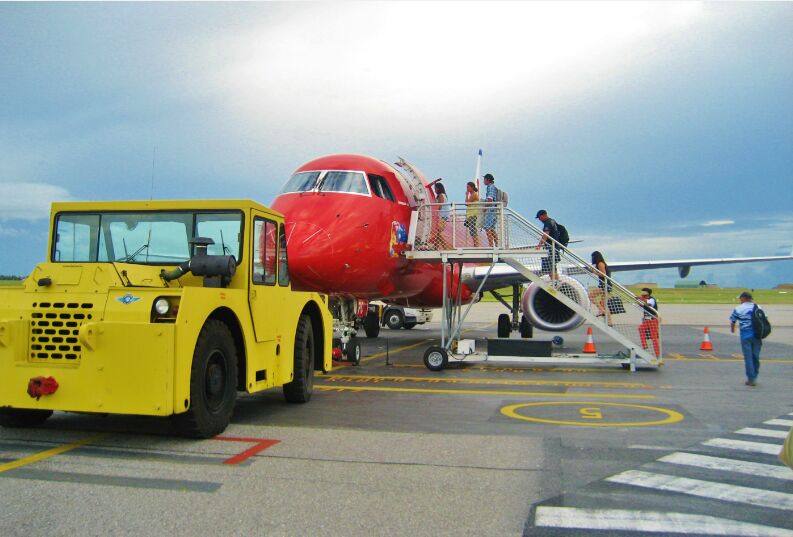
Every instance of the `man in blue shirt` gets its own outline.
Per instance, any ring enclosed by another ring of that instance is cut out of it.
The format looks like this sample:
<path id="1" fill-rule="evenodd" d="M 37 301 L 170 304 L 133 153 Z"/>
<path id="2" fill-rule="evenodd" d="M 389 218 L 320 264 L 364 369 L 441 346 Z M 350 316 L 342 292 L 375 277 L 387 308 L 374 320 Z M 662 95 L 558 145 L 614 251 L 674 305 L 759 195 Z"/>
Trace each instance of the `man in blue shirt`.
<path id="1" fill-rule="evenodd" d="M 738 297 L 741 303 L 735 308 L 730 316 L 730 324 L 731 332 L 734 333 L 736 322 L 739 324 L 741 345 L 744 358 L 747 381 L 744 383 L 749 386 L 755 386 L 760 366 L 759 357 L 762 344 L 762 340 L 755 335 L 752 323 L 752 312 L 756 306 L 753 302 L 753 298 L 751 293 L 744 291 Z"/>
<path id="2" fill-rule="evenodd" d="M 490 247 L 498 246 L 498 235 L 496 229 L 499 209 L 495 205 L 497 194 L 497 190 L 494 184 L 494 176 L 488 172 L 483 178 L 486 186 L 484 199 L 479 200 L 488 202 L 484 211 L 483 227 L 485 231 Z"/>

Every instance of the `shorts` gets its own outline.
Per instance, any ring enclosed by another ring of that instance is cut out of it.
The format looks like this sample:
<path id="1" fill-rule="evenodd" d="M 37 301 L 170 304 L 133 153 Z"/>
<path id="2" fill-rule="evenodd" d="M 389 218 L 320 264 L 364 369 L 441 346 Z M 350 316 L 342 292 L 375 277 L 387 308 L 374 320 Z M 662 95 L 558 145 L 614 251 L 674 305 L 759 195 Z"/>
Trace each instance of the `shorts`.
<path id="1" fill-rule="evenodd" d="M 493 210 L 489 210 L 485 212 L 483 222 L 483 228 L 488 229 L 495 229 L 496 226 L 497 216 L 496 212 Z"/>
<path id="2" fill-rule="evenodd" d="M 541 269 L 542 273 L 546 274 L 551 272 L 551 256 L 549 255 L 548 257 L 542 258 L 541 263 Z M 561 252 L 557 250 L 554 256 L 555 260 L 555 264 L 558 264 L 561 258 Z"/>

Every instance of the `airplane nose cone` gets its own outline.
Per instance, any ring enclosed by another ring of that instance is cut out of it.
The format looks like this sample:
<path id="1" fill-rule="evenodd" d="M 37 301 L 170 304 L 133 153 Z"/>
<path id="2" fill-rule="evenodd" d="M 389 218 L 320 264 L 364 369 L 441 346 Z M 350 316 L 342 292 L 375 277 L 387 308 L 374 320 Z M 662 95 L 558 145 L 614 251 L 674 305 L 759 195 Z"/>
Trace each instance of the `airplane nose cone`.
<path id="1" fill-rule="evenodd" d="M 323 291 L 323 282 L 324 278 L 323 273 L 328 266 L 330 260 L 334 254 L 334 250 L 329 233 L 321 227 L 309 222 L 294 222 L 286 228 L 289 270 L 293 283 L 294 288 L 304 290 Z"/>

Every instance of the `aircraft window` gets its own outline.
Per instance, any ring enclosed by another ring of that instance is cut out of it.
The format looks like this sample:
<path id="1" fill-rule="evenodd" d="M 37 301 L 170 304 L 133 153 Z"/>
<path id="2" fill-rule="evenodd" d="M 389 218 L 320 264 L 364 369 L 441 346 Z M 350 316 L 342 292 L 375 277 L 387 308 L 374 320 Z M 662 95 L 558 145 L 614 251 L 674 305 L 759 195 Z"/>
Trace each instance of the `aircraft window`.
<path id="1" fill-rule="evenodd" d="M 359 172 L 339 171 L 328 171 L 319 189 L 325 192 L 345 192 L 368 195 L 369 193 L 363 174 Z"/>
<path id="2" fill-rule="evenodd" d="M 394 202 L 395 198 L 391 190 L 384 177 L 373 174 L 368 174 L 368 176 L 372 191 L 375 195 L 384 199 Z"/>
<path id="3" fill-rule="evenodd" d="M 317 171 L 312 171 L 310 172 L 303 172 L 295 173 L 285 185 L 282 189 L 280 193 L 303 192 L 312 190 L 315 186 L 320 173 Z"/>

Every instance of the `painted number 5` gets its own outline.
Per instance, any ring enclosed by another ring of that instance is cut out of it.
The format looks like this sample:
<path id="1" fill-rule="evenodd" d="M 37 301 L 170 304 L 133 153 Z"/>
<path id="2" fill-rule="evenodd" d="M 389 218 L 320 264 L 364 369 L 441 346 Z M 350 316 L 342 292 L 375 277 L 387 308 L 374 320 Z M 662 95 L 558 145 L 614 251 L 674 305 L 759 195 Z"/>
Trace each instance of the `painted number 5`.
<path id="1" fill-rule="evenodd" d="M 582 418 L 591 419 L 604 419 L 600 408 L 595 407 L 593 408 L 581 408 L 580 413 Z"/>

